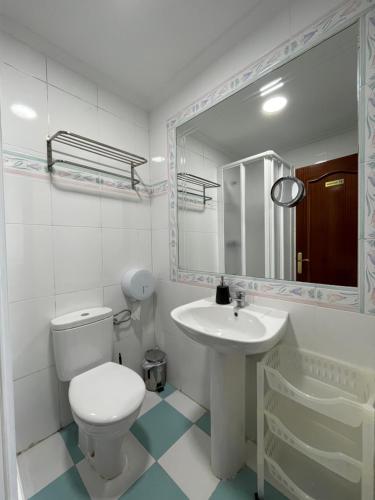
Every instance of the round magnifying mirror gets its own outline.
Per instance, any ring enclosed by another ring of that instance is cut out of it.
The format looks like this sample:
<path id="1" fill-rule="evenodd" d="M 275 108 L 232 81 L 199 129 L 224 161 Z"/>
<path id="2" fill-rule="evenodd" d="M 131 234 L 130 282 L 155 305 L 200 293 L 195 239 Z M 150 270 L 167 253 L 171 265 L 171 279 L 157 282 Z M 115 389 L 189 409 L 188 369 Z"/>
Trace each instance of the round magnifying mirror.
<path id="1" fill-rule="evenodd" d="M 273 185 L 271 191 L 271 198 L 273 202 L 279 206 L 286 207 L 294 207 L 304 198 L 305 194 L 305 188 L 303 182 L 299 179 L 293 176 L 288 176 L 279 178 Z"/>

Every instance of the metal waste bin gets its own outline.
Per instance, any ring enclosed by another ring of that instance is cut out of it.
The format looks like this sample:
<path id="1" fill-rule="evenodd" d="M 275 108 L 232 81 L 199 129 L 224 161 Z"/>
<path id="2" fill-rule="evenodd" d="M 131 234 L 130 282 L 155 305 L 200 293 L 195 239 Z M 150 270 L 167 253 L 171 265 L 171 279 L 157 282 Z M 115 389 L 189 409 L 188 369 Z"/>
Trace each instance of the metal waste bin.
<path id="1" fill-rule="evenodd" d="M 165 353 L 159 349 L 155 348 L 146 351 L 145 358 L 142 363 L 143 377 L 147 390 L 152 391 L 157 391 L 159 392 L 163 390 L 166 383 L 167 361 L 167 357 Z"/>

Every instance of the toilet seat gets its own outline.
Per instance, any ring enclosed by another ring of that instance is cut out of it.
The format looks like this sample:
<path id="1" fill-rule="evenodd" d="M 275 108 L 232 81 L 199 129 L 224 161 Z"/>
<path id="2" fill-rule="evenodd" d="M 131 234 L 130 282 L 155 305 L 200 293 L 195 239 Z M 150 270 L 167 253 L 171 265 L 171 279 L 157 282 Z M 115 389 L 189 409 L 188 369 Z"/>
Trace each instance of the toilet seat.
<path id="1" fill-rule="evenodd" d="M 125 419 L 139 409 L 143 401 L 145 394 L 145 386 L 143 381 L 137 373 L 127 367 L 111 362 L 107 362 L 77 376 L 71 380 L 69 390 L 69 400 L 73 413 L 82 421 L 92 425 L 102 426 L 115 423 Z"/>

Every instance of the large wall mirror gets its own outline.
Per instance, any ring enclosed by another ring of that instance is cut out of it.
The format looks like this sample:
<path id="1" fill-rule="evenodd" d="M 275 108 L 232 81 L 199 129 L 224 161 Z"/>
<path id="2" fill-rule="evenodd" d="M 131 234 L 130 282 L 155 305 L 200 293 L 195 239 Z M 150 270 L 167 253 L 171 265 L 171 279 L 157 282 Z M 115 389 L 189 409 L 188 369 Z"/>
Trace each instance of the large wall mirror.
<path id="1" fill-rule="evenodd" d="M 178 254 L 179 268 L 187 270 L 345 286 L 357 286 L 358 204 L 358 113 L 357 93 L 358 24 L 356 23 L 335 35 L 186 122 L 177 127 Z"/>

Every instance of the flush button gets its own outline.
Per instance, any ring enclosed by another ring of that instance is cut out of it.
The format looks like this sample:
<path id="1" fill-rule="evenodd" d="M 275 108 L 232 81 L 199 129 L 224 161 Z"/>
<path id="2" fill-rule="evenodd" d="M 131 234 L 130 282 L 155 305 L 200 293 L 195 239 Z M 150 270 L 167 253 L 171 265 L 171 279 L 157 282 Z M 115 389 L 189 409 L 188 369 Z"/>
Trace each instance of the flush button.
<path id="1" fill-rule="evenodd" d="M 89 313 L 85 312 L 87 313 L 83 313 L 82 312 L 81 317 L 88 316 L 89 316 Z"/>

